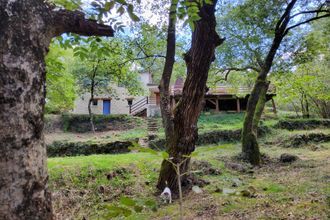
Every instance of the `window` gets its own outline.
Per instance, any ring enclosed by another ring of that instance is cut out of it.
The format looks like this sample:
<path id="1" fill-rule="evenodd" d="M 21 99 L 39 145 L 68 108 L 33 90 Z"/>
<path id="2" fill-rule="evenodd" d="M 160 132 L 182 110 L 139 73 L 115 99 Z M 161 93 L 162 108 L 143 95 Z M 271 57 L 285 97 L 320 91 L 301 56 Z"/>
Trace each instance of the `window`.
<path id="1" fill-rule="evenodd" d="M 96 106 L 98 105 L 98 100 L 97 99 L 93 99 L 92 102 L 93 105 Z"/>

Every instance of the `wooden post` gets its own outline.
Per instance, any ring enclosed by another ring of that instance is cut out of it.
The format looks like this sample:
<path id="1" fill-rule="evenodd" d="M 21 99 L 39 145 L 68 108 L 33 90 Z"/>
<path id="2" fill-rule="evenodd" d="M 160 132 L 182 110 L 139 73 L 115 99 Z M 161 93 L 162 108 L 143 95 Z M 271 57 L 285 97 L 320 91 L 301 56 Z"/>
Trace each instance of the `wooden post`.
<path id="1" fill-rule="evenodd" d="M 236 99 L 237 103 L 237 111 L 239 114 L 240 110 L 240 102 L 239 98 Z"/>
<path id="2" fill-rule="evenodd" d="M 271 97 L 272 102 L 273 112 L 276 116 L 277 112 L 277 111 L 274 99 L 272 98 Z"/>
<path id="3" fill-rule="evenodd" d="M 219 112 L 220 111 L 219 106 L 219 100 L 217 96 L 216 101 L 216 112 Z"/>

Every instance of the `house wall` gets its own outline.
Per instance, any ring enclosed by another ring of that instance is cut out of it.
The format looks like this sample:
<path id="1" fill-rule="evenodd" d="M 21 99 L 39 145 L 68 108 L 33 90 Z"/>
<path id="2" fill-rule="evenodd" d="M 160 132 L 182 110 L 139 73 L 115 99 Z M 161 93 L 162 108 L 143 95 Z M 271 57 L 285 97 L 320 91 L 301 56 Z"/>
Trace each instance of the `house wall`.
<path id="1" fill-rule="evenodd" d="M 113 90 L 117 92 L 116 96 L 112 96 L 108 94 L 99 95 L 95 96 L 95 99 L 98 99 L 97 105 L 91 105 L 92 112 L 95 114 L 103 114 L 103 99 L 109 100 L 110 99 L 111 101 L 110 114 L 129 114 L 129 107 L 126 98 L 130 97 L 134 97 L 133 104 L 146 96 L 131 96 L 125 87 L 121 87 L 117 85 L 112 85 Z M 74 105 L 75 106 L 72 112 L 74 114 L 88 114 L 88 104 L 90 97 L 90 93 L 86 93 L 76 98 Z M 141 73 L 139 77 L 142 84 L 146 91 L 148 90 L 147 84 L 149 83 L 150 79 L 150 73 Z"/>

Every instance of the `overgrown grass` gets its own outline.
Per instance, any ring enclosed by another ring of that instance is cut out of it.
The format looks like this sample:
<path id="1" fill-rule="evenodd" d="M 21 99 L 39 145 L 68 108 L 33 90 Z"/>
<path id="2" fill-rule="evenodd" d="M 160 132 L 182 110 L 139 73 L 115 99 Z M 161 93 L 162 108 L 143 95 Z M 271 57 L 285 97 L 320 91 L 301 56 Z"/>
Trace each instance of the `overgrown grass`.
<path id="1" fill-rule="evenodd" d="M 293 135 L 311 132 L 318 132 L 329 133 L 329 129 L 318 129 L 307 131 L 290 131 L 278 129 L 273 129 L 272 134 L 263 138 L 260 143 L 261 151 L 271 157 L 271 162 L 262 166 L 243 173 L 228 167 L 227 163 L 240 163 L 232 158 L 240 152 L 240 144 L 223 144 L 203 146 L 196 149 L 199 155 L 191 160 L 208 161 L 212 167 L 221 171 L 221 175 L 208 175 L 200 174 L 197 176 L 211 183 L 203 188 L 203 194 L 188 193 L 184 198 L 185 218 L 190 219 L 325 219 L 330 216 L 328 211 L 330 203 L 329 171 L 330 143 L 321 143 L 322 147 L 314 152 L 307 147 L 295 148 L 279 148 L 275 143 Z M 113 155 L 97 155 L 48 159 L 48 164 L 50 180 L 50 187 L 53 192 L 54 209 L 60 219 L 100 219 L 107 210 L 104 205 L 117 202 L 121 196 L 144 199 L 150 198 L 159 202 L 161 208 L 156 212 L 146 211 L 142 214 L 132 216 L 130 219 L 176 219 L 179 215 L 177 202 L 169 205 L 162 205 L 155 194 L 157 180 L 162 159 L 158 156 L 147 153 L 134 152 L 125 154 Z M 202 115 L 199 121 L 200 132 L 218 129 L 238 129 L 242 127 L 243 114 L 221 114 L 217 115 Z M 115 136 L 97 138 L 95 141 L 107 141 L 114 138 L 121 139 L 126 139 L 144 136 L 146 131 L 143 128 L 120 133 Z M 301 159 L 291 164 L 282 164 L 277 161 L 282 152 L 296 155 Z M 257 192 L 253 198 L 241 196 L 240 192 L 252 186 Z M 263 122 L 267 125 L 273 125 L 277 121 L 273 119 Z M 234 190 L 233 194 L 224 193 L 227 189 Z M 238 180 L 240 184 L 234 187 L 232 183 Z"/>

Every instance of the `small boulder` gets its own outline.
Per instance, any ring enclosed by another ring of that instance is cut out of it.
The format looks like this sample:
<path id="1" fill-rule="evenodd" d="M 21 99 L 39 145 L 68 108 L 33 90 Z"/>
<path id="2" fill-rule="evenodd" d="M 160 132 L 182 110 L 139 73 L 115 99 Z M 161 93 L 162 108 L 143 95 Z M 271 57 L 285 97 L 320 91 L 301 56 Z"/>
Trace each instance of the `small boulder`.
<path id="1" fill-rule="evenodd" d="M 299 159 L 299 157 L 295 155 L 285 153 L 281 155 L 279 160 L 281 161 L 279 162 L 286 163 L 291 163 Z"/>
<path id="2" fill-rule="evenodd" d="M 193 189 L 191 190 L 197 194 L 201 194 L 203 192 L 202 189 L 198 186 L 194 186 L 191 188 Z"/>

